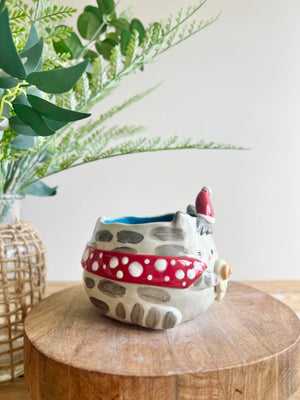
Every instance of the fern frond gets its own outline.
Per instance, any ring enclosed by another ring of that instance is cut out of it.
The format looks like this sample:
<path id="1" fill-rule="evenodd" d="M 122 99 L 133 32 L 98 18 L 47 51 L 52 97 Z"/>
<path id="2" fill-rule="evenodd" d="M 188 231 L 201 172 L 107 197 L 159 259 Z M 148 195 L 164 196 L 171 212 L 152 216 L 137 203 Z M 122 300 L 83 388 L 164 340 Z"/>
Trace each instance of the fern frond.
<path id="1" fill-rule="evenodd" d="M 75 163 L 78 159 L 77 155 L 74 155 L 74 154 L 70 156 L 63 156 L 63 160 L 61 161 L 59 165 L 59 169 L 60 171 L 68 169 Z"/>
<path id="2" fill-rule="evenodd" d="M 70 17 L 77 11 L 73 7 L 58 5 L 52 1 L 50 2 L 42 2 L 42 6 L 39 9 L 38 15 L 35 17 L 34 22 L 40 22 L 47 24 L 51 22 L 56 22 L 61 21 L 68 17 Z"/>
<path id="3" fill-rule="evenodd" d="M 37 176 L 41 179 L 46 175 L 49 169 L 52 162 L 52 157 L 50 157 L 41 165 L 43 166 L 38 167 L 35 172 Z"/>
<path id="4" fill-rule="evenodd" d="M 145 97 L 156 89 L 161 85 L 159 84 L 152 87 L 145 91 L 141 92 L 134 96 L 130 98 L 118 106 L 113 107 L 108 111 L 100 116 L 98 119 L 94 120 L 90 120 L 82 127 L 80 129 L 81 136 L 84 137 L 91 132 L 97 128 L 98 128 L 106 121 L 113 117 L 119 112 Z"/>
<path id="5" fill-rule="evenodd" d="M 17 35 L 21 35 L 19 34 L 22 33 L 26 32 L 26 28 L 24 26 L 20 26 L 16 24 L 11 24 L 11 32 L 13 36 L 13 37 L 18 43 L 18 39 Z M 25 40 L 21 41 L 25 43 Z"/>
<path id="6" fill-rule="evenodd" d="M 79 127 L 74 129 L 71 122 L 50 138 L 44 138 L 38 141 L 35 148 L 26 150 L 17 150 L 9 147 L 11 132 L 5 133 L 0 143 L 0 159 L 5 155 L 6 162 L 10 162 L 8 175 L 20 180 L 14 188 L 20 188 L 20 185 L 27 185 L 41 178 L 96 160 L 140 152 L 188 149 L 242 149 L 238 147 L 219 143 L 200 141 L 195 143 L 188 139 L 181 141 L 175 136 L 163 141 L 159 137 L 148 139 L 143 137 L 136 140 L 128 140 L 134 135 L 141 132 L 145 128 L 128 125 L 105 127 L 103 123 L 122 110 L 151 92 L 155 88 L 151 88 L 110 109 L 95 120 L 86 122 Z M 146 30 L 143 42 L 139 45 L 139 33 L 133 30 L 125 56 L 122 56 L 120 45 L 114 46 L 108 63 L 101 55 L 93 60 L 93 73 L 84 73 L 73 89 L 66 93 L 57 95 L 46 95 L 47 99 L 63 108 L 85 112 L 102 99 L 126 77 L 136 71 L 146 63 L 153 62 L 157 56 L 182 42 L 214 22 L 219 15 L 205 21 L 191 20 L 207 0 L 198 0 L 195 6 L 180 10 L 176 16 L 170 16 L 166 23 L 151 23 Z M 50 0 L 33 0 L 35 6 L 29 7 L 24 0 L 6 0 L 8 4 L 14 39 L 18 50 L 22 50 L 27 39 L 31 21 L 35 21 L 39 36 L 45 38 L 43 70 L 71 65 L 70 53 L 56 54 L 51 42 L 63 40 L 72 33 L 72 29 L 64 26 L 61 21 L 74 13 L 74 8 L 57 4 Z M 95 42 L 93 37 L 88 43 L 84 43 L 80 59 Z M 48 149 L 52 152 L 46 159 L 38 159 Z M 10 189 L 13 181 L 8 180 L 7 184 Z M 10 168 L 17 168 L 14 176 Z"/>
<path id="7" fill-rule="evenodd" d="M 33 13 L 34 11 L 34 9 L 27 4 L 22 0 L 7 0 L 6 3 L 7 4 L 9 9 L 10 9 L 10 16 L 12 12 L 11 10 L 13 9 L 13 8 L 20 11 L 24 16 L 28 16 L 28 15 Z"/>
<path id="8" fill-rule="evenodd" d="M 12 34 L 17 50 L 20 51 L 22 50 L 26 42 L 26 33 L 29 32 L 30 24 L 30 19 L 34 11 L 34 8 L 25 3 L 21 0 L 14 1 L 12 0 L 7 0 L 6 4 L 8 8 L 10 21 L 10 25 Z"/>
<path id="9" fill-rule="evenodd" d="M 93 92 L 97 93 L 102 90 L 107 81 L 107 76 L 105 66 L 104 59 L 102 55 L 101 55 L 95 59 L 93 63 L 93 72 L 92 77 L 90 81 L 90 86 Z"/>
<path id="10" fill-rule="evenodd" d="M 98 142 L 101 141 L 106 144 L 110 141 L 119 139 L 123 137 L 128 137 L 139 133 L 145 130 L 145 127 L 141 126 L 134 126 L 126 125 L 121 127 L 117 126 L 114 126 L 105 131 L 104 129 L 99 130 L 88 136 L 88 138 L 83 142 L 83 146 L 86 147 L 86 146 L 91 144 L 93 145 Z"/>
<path id="11" fill-rule="evenodd" d="M 122 68 L 122 56 L 121 52 L 120 45 L 115 45 L 117 46 L 114 46 L 111 52 L 110 61 L 110 66 L 108 70 L 108 77 L 111 79 L 113 79 L 117 77 L 117 76 L 120 72 Z"/>
<path id="12" fill-rule="evenodd" d="M 92 93 L 90 88 L 89 81 L 89 80 L 86 73 L 84 73 L 78 82 L 76 86 L 74 89 L 74 93 L 77 98 L 78 102 L 82 103 L 83 104 L 87 104 L 90 98 Z M 77 85 L 80 87 L 80 90 L 77 90 Z"/>
<path id="13" fill-rule="evenodd" d="M 126 52 L 125 60 L 124 65 L 126 66 L 131 64 L 135 58 L 136 57 L 139 44 L 139 35 L 138 31 L 134 30 L 133 34 L 131 36 Z"/>
<path id="14" fill-rule="evenodd" d="M 162 25 L 157 23 L 153 23 L 146 29 L 145 36 L 145 37 L 141 47 L 143 48 L 145 54 L 147 54 L 152 50 L 157 50 L 162 45 L 163 41 L 162 38 L 166 36 L 165 32 L 166 32 L 170 31 L 167 28 L 163 29 Z"/>
<path id="15" fill-rule="evenodd" d="M 221 13 L 220 11 L 217 15 L 207 20 L 203 20 L 197 23 L 197 21 L 193 21 L 193 22 L 189 27 L 187 26 L 183 27 L 183 29 L 180 33 L 176 32 L 175 37 L 174 36 L 172 42 L 168 43 L 168 46 L 158 53 L 156 54 L 161 54 L 171 48 L 176 46 L 207 27 L 213 23 L 220 17 Z M 174 40 L 177 36 L 177 40 L 174 41 Z M 188 31 L 187 33 L 185 32 Z"/>
<path id="16" fill-rule="evenodd" d="M 48 35 L 44 37 L 44 40 L 48 42 L 52 41 L 57 42 L 61 40 L 65 39 L 70 36 L 73 31 L 73 28 L 63 25 L 58 26 L 54 27 L 54 29 L 46 29 L 47 34 Z"/>
<path id="17" fill-rule="evenodd" d="M 48 55 L 48 57 L 44 59 L 43 66 L 43 70 L 56 69 L 54 68 L 65 67 L 67 63 L 67 65 L 71 65 L 70 59 L 71 57 L 70 53 L 65 53 L 59 54 L 61 53 L 57 54 L 52 54 Z"/>
<path id="18" fill-rule="evenodd" d="M 28 15 L 28 14 L 25 10 L 19 9 L 14 9 L 16 10 L 12 10 L 10 14 L 9 13 L 10 23 L 11 23 L 15 21 L 22 20 L 23 22 Z"/>
<path id="19" fill-rule="evenodd" d="M 55 104 L 59 106 L 59 107 L 66 108 L 72 110 L 74 110 L 76 107 L 77 103 L 75 90 L 74 91 L 73 89 L 68 92 L 62 94 L 56 95 L 55 96 Z"/>

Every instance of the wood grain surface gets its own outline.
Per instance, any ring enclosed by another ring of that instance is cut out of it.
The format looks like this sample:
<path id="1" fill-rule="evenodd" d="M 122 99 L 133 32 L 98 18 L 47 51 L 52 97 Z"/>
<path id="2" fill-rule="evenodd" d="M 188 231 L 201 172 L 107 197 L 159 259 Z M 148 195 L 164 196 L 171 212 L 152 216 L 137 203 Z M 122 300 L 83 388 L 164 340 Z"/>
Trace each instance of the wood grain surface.
<path id="1" fill-rule="evenodd" d="M 286 400 L 295 392 L 299 383 L 300 335 L 300 322 L 296 315 L 281 302 L 251 287 L 233 281 L 223 302 L 214 304 L 212 308 L 197 318 L 169 331 L 151 331 L 138 327 L 128 326 L 100 315 L 95 307 L 90 304 L 81 286 L 76 286 L 53 295 L 37 305 L 26 321 L 25 363 L 27 384 L 34 400 L 156 400 L 164 399 L 176 400 Z"/>
<path id="2" fill-rule="evenodd" d="M 246 281 L 244 283 L 265 292 L 288 305 L 290 307 L 300 316 L 300 281 Z M 0 400 L 32 400 L 32 398 L 29 394 L 25 384 L 24 377 L 19 377 L 13 382 L 0 383 Z M 46 291 L 48 296 L 60 290 L 73 286 L 80 282 L 60 281 L 48 281 Z M 298 392 L 292 395 L 289 400 L 300 400 L 300 392 L 298 389 Z M 164 400 L 168 400 L 165 397 Z"/>

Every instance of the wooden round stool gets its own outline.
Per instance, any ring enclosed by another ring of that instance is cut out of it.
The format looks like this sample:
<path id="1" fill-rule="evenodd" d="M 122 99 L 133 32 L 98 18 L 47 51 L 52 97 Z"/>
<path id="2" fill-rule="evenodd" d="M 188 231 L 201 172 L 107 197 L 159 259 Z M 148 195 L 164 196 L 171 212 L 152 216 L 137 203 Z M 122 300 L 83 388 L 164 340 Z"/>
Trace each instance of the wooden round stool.
<path id="1" fill-rule="evenodd" d="M 260 291 L 233 281 L 223 302 L 217 302 L 207 311 L 195 319 L 170 330 L 154 331 L 117 322 L 99 314 L 98 310 L 89 302 L 81 285 L 67 289 L 50 296 L 35 307 L 25 321 L 25 379 L 32 397 L 37 400 L 286 400 L 296 391 L 299 383 L 300 339 L 300 321 L 295 313 L 284 304 Z"/>

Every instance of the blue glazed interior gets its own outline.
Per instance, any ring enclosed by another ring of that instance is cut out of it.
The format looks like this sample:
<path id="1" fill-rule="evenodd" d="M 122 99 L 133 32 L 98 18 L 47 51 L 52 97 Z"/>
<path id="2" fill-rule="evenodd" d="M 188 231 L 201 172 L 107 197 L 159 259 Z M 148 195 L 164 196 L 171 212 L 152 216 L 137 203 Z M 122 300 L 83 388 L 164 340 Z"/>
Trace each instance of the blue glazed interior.
<path id="1" fill-rule="evenodd" d="M 163 215 L 154 217 L 137 217 L 131 216 L 114 219 L 109 220 L 105 220 L 102 222 L 107 223 L 117 223 L 130 224 L 128 225 L 135 224 L 143 224 L 155 222 L 169 222 L 173 220 L 174 216 L 174 214 L 165 214 L 167 215 Z"/>

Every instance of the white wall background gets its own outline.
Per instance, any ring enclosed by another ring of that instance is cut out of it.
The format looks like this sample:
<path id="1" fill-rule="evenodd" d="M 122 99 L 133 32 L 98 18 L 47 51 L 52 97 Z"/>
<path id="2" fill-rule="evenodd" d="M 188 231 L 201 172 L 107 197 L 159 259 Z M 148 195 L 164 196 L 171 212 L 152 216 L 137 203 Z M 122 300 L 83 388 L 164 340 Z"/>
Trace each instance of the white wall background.
<path id="1" fill-rule="evenodd" d="M 216 214 L 215 237 L 220 255 L 233 267 L 235 280 L 300 279 L 300 256 L 299 233 L 300 221 L 299 152 L 300 146 L 299 89 L 300 1 L 296 0 L 281 1 L 277 0 L 209 0 L 202 10 L 203 18 L 216 14 L 222 8 L 223 14 L 217 22 L 188 41 L 164 55 L 155 64 L 146 66 L 145 71 L 129 78 L 115 94 L 94 109 L 95 114 L 164 79 L 164 84 L 154 93 L 118 116 L 116 123 L 145 124 L 148 128 L 146 135 L 167 137 L 176 134 L 186 137 L 232 143 L 253 148 L 248 151 L 202 151 L 198 150 L 134 155 L 100 161 L 56 175 L 46 180 L 49 185 L 59 185 L 57 197 L 43 199 L 28 196 L 25 201 L 23 217 L 31 220 L 44 236 L 48 251 L 48 280 L 81 280 L 80 258 L 85 245 L 91 235 L 97 217 L 101 215 L 112 217 L 127 215 L 145 216 L 185 209 L 186 205 L 192 202 L 203 185 L 210 185 L 213 189 L 213 198 Z M 132 4 L 136 15 L 143 21 L 157 20 L 191 3 L 183 0 L 121 0 L 119 10 Z M 92 1 L 67 0 L 63 2 L 81 9 Z"/>

